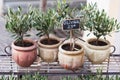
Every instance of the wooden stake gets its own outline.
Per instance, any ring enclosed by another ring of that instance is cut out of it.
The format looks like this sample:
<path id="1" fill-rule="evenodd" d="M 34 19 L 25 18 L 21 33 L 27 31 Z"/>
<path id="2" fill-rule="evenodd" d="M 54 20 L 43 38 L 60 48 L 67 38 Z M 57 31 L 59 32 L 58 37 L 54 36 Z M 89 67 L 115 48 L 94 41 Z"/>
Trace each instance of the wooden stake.
<path id="1" fill-rule="evenodd" d="M 73 30 L 70 30 L 70 50 L 73 51 L 74 50 L 75 40 L 74 42 L 74 37 Z"/>

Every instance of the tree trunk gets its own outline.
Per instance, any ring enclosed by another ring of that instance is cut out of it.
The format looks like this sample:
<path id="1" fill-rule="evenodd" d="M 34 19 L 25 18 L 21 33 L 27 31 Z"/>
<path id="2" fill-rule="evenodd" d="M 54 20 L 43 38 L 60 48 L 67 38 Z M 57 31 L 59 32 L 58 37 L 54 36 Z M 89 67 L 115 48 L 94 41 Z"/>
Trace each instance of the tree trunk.
<path id="1" fill-rule="evenodd" d="M 42 0 L 42 6 L 41 7 L 42 11 L 44 11 L 45 13 L 46 9 L 47 0 Z"/>

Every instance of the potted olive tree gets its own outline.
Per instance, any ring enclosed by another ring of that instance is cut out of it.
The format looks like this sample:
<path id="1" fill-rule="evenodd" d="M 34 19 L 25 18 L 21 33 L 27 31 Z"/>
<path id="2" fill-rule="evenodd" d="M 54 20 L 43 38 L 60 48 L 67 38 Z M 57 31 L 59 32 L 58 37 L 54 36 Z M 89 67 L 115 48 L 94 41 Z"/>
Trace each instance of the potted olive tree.
<path id="1" fill-rule="evenodd" d="M 72 36 L 71 39 L 65 40 L 66 41 L 62 43 L 59 47 L 58 60 L 60 65 L 66 69 L 68 69 L 74 71 L 78 69 L 83 66 L 84 60 L 84 52 L 83 45 L 82 45 L 80 40 L 76 39 L 75 40 Z"/>
<path id="2" fill-rule="evenodd" d="M 115 51 L 115 47 L 111 45 L 109 41 L 106 38 L 106 36 L 111 34 L 111 32 L 113 32 L 118 29 L 120 28 L 119 24 L 116 22 L 118 21 L 113 18 L 111 18 L 108 16 L 107 15 L 104 10 L 100 11 L 97 8 L 96 4 L 90 4 L 88 5 L 84 8 L 86 19 L 85 27 L 86 25 L 86 27 L 90 32 L 91 33 L 96 37 L 94 38 L 90 38 L 92 39 L 87 40 L 85 48 L 86 54 L 86 55 L 91 62 L 94 63 L 102 63 L 105 59 L 109 57 L 110 53 L 113 53 Z M 111 50 L 110 47 L 113 47 L 114 49 L 114 51 L 113 52 L 109 51 Z"/>
<path id="3" fill-rule="evenodd" d="M 22 12 L 22 8 L 20 7 L 19 6 L 17 11 L 11 10 L 13 9 L 8 9 L 8 11 L 6 21 L 6 28 L 9 32 L 13 33 L 13 37 L 14 36 L 16 40 L 12 42 L 12 46 L 11 44 L 12 50 L 12 57 L 17 64 L 22 67 L 29 67 L 35 60 L 37 56 L 36 49 L 37 49 L 36 44 L 33 40 L 28 39 L 24 39 L 24 36 L 27 35 L 27 31 L 31 29 L 32 25 L 31 23 L 32 21 L 33 12 L 31 11 L 31 7 L 30 9 L 27 13 L 23 14 Z"/>
<path id="4" fill-rule="evenodd" d="M 62 41 L 57 37 L 49 33 L 52 33 L 55 27 L 56 23 L 55 15 L 55 11 L 51 9 L 50 9 L 45 12 L 41 12 L 41 11 L 37 9 L 35 10 L 34 11 L 34 26 L 38 32 L 38 34 L 36 35 L 40 36 L 40 39 L 38 40 L 39 54 L 43 61 L 48 62 L 52 62 L 57 60 L 58 48 L 58 47 L 61 43 Z"/>
<path id="5" fill-rule="evenodd" d="M 60 8 L 58 8 L 59 12 L 58 10 L 59 18 L 62 25 L 63 23 L 62 27 L 64 31 L 68 31 L 69 32 L 68 39 L 63 42 L 59 47 L 58 60 L 60 65 L 66 69 L 68 69 L 74 71 L 80 68 L 80 66 L 81 68 L 84 62 L 84 51 L 83 46 L 77 36 L 75 36 L 75 32 L 78 30 L 82 30 L 83 28 L 82 24 L 81 21 L 82 23 L 80 16 L 83 16 L 80 13 L 78 14 L 76 9 L 70 9 L 69 4 L 67 3 L 61 3 L 62 8 L 63 7 L 62 9 Z M 66 7 L 64 12 L 64 10 L 62 10 L 65 6 Z M 63 14 L 65 13 L 66 15 Z"/>

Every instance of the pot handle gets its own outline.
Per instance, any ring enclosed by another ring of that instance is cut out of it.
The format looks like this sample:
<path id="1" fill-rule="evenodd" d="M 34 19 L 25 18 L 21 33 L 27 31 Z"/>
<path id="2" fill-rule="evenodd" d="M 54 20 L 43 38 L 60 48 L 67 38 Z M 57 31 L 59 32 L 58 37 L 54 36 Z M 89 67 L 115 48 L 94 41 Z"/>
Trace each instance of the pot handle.
<path id="1" fill-rule="evenodd" d="M 5 47 L 4 50 L 7 55 L 11 55 L 11 54 L 9 51 L 8 53 L 8 48 L 10 52 L 11 50 L 12 49 L 10 45 L 9 45 Z"/>
<path id="2" fill-rule="evenodd" d="M 113 50 L 110 54 L 114 53 L 116 51 L 116 47 L 114 45 L 110 45 L 111 48 L 112 46 Z"/>

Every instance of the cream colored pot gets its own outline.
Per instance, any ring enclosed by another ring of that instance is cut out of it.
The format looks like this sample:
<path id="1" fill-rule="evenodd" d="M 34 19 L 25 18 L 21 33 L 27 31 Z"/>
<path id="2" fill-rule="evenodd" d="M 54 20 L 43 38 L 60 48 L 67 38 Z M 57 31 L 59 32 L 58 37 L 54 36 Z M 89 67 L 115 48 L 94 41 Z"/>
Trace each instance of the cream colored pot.
<path id="1" fill-rule="evenodd" d="M 53 35 L 50 35 L 50 38 L 55 40 L 60 41 L 56 44 L 52 45 L 46 45 L 41 43 L 41 41 L 45 39 L 46 37 L 47 36 L 42 36 L 38 41 L 38 48 L 39 54 L 42 60 L 46 62 L 52 62 L 57 61 L 58 55 L 58 48 L 59 46 L 62 42 L 60 39 Z"/>
<path id="2" fill-rule="evenodd" d="M 65 68 L 66 69 L 75 70 L 79 68 L 83 65 L 84 59 L 84 53 L 82 45 L 78 42 L 76 42 L 77 45 L 81 47 L 81 49 L 76 51 L 68 51 L 63 49 L 62 47 L 66 44 L 70 44 L 69 40 L 67 43 L 67 41 L 65 42 L 61 45 L 59 47 L 58 60 L 61 66 Z"/>
<path id="3" fill-rule="evenodd" d="M 104 42 L 108 45 L 102 46 L 97 46 L 89 44 L 89 42 L 94 41 L 92 40 L 96 40 L 96 38 L 92 38 L 88 40 L 87 39 L 86 45 L 83 47 L 85 47 L 85 51 L 86 55 L 91 62 L 97 64 L 101 63 L 107 59 L 107 57 L 108 59 L 111 52 L 112 54 L 115 50 L 115 47 L 111 45 L 109 41 L 101 39 L 99 40 Z M 112 53 L 110 47 L 113 47 L 114 49 Z"/>

